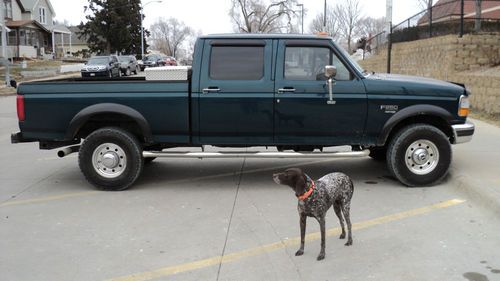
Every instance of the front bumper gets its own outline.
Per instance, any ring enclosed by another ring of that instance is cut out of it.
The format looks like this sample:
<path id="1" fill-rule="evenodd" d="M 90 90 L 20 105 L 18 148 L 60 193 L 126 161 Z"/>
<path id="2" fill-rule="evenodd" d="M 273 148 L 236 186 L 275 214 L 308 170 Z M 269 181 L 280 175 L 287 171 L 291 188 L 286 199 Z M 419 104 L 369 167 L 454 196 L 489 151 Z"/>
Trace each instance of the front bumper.
<path id="1" fill-rule="evenodd" d="M 458 144 L 467 142 L 471 141 L 473 135 L 475 130 L 475 125 L 468 121 L 464 124 L 462 124 L 452 125 L 453 135 L 454 136 L 453 140 L 453 144 Z"/>

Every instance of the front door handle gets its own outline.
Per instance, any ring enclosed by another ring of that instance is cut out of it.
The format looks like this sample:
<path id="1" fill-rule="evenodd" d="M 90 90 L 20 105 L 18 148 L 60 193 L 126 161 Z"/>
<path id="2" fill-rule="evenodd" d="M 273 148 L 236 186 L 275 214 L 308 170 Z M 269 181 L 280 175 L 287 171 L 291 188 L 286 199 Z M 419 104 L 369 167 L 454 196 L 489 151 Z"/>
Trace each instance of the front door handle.
<path id="1" fill-rule="evenodd" d="M 291 87 L 283 87 L 285 88 L 280 88 L 278 89 L 278 93 L 293 92 L 297 91 L 296 90 L 295 88 Z"/>
<path id="2" fill-rule="evenodd" d="M 215 93 L 220 92 L 220 88 L 218 87 L 207 87 L 209 88 L 205 88 L 203 89 L 203 93 Z"/>

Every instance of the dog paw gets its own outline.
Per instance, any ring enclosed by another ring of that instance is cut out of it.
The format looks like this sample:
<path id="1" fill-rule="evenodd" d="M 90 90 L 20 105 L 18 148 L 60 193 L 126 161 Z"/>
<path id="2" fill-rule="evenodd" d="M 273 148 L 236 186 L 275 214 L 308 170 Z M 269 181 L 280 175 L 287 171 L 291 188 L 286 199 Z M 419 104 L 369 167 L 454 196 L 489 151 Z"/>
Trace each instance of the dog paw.
<path id="1" fill-rule="evenodd" d="M 346 244 L 345 242 L 345 246 L 350 246 L 354 243 L 353 242 L 352 240 L 348 240 Z"/>
<path id="2" fill-rule="evenodd" d="M 295 256 L 299 256 L 303 255 L 304 251 L 301 249 L 299 249 L 295 254 Z"/>
<path id="3" fill-rule="evenodd" d="M 317 258 L 317 261 L 323 260 L 325 258 L 325 254 L 324 253 L 320 253 Z"/>
<path id="4" fill-rule="evenodd" d="M 346 235 L 345 233 L 342 233 L 339 238 L 340 239 L 345 239 Z"/>

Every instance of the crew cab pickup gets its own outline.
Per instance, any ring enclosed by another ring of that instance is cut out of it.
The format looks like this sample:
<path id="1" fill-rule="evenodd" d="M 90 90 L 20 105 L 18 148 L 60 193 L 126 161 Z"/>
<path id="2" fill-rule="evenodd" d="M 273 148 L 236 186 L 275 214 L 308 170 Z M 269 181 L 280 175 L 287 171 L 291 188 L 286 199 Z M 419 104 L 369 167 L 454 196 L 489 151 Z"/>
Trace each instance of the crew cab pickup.
<path id="1" fill-rule="evenodd" d="M 425 78 L 396 75 L 367 73 L 330 38 L 310 35 L 225 35 L 201 36 L 196 43 L 192 69 L 176 70 L 180 75 L 170 75 L 166 68 L 163 80 L 158 68 L 147 69 L 156 71 L 153 76 L 92 79 L 81 78 L 41 82 L 22 83 L 18 88 L 17 104 L 20 132 L 11 135 L 12 143 L 27 142 L 39 142 L 41 149 L 63 148 L 57 153 L 62 156 L 78 151 L 81 171 L 90 183 L 103 190 L 122 190 L 131 186 L 139 176 L 145 164 L 156 157 L 193 157 L 197 158 L 226 157 L 357 157 L 368 156 L 386 162 L 391 174 L 406 186 L 428 186 L 439 182 L 448 172 L 452 155 L 451 144 L 469 141 L 474 133 L 474 125 L 466 121 L 469 110 L 469 91 L 462 85 Z M 204 147 L 206 144 L 219 148 L 230 147 L 271 147 L 273 151 L 247 152 L 182 152 L 167 150 L 176 147 Z M 324 147 L 351 146 L 351 151 L 323 152 Z"/>

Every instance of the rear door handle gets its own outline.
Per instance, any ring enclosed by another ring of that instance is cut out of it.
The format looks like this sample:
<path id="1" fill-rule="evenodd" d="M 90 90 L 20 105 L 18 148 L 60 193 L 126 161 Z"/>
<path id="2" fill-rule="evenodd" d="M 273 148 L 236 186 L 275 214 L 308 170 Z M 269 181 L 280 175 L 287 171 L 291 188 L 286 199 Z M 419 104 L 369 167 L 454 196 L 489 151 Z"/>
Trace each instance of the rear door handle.
<path id="1" fill-rule="evenodd" d="M 278 93 L 293 92 L 297 91 L 296 90 L 295 88 L 291 87 L 283 87 L 285 88 L 280 88 L 278 89 Z"/>
<path id="2" fill-rule="evenodd" d="M 207 87 L 209 88 L 205 88 L 203 89 L 203 93 L 215 93 L 220 92 L 220 88 L 218 87 Z"/>

